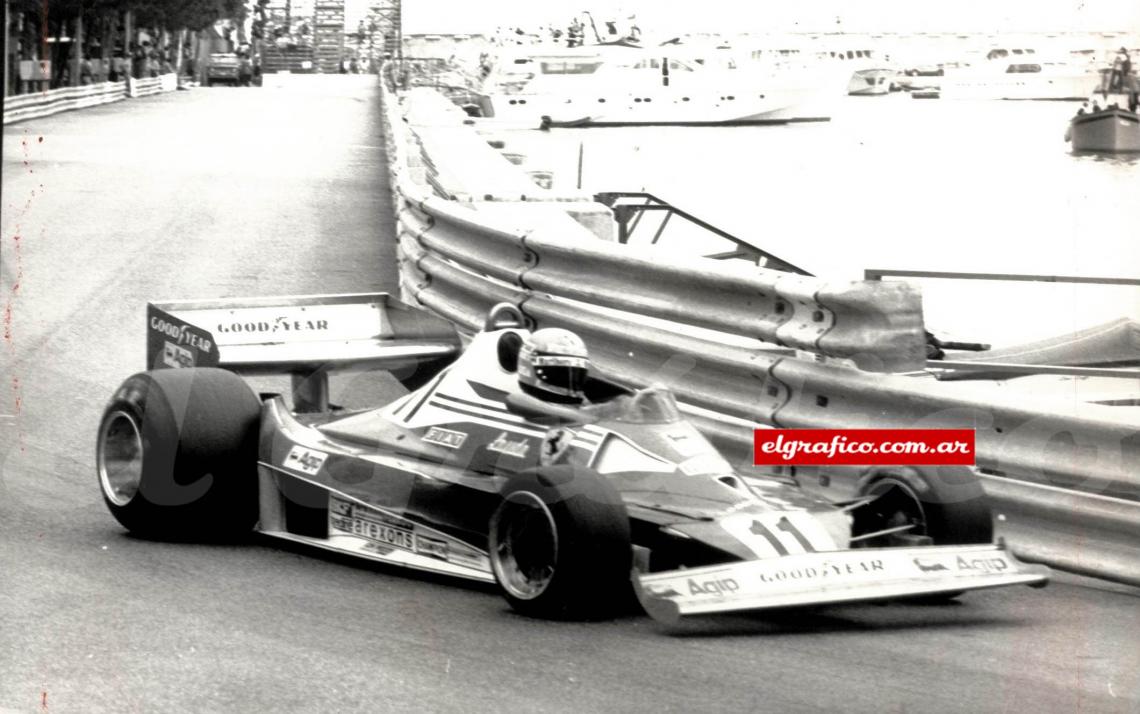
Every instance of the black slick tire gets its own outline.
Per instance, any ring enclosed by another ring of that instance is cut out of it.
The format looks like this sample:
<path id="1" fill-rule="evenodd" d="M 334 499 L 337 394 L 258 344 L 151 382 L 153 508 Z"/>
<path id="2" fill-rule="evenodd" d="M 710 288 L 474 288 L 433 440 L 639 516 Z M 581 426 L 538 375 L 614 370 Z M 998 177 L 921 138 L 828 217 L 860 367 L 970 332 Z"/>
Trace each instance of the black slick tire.
<path id="1" fill-rule="evenodd" d="M 502 501 L 491 518 L 489 539 L 492 568 L 501 593 L 514 610 L 527 616 L 549 619 L 591 620 L 612 617 L 629 605 L 632 590 L 630 578 L 632 562 L 629 519 L 619 494 L 605 478 L 591 471 L 567 466 L 553 466 L 518 474 L 509 478 L 501 492 Z"/>
<path id="2" fill-rule="evenodd" d="M 231 371 L 209 368 L 146 371 L 129 377 L 115 392 L 104 411 L 98 432 L 96 462 L 100 486 L 106 505 L 116 519 L 131 532 L 148 537 L 176 540 L 205 540 L 234 537 L 251 530 L 257 519 L 257 455 L 261 402 L 245 382 Z"/>

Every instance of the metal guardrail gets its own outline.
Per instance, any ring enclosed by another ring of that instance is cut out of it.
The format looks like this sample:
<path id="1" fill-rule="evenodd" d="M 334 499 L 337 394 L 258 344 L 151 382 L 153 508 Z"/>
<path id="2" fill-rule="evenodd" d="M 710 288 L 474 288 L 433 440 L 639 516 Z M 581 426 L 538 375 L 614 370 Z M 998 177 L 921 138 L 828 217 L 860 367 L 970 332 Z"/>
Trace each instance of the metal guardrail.
<path id="1" fill-rule="evenodd" d="M 390 90 L 385 95 L 385 125 L 399 233 L 400 272 L 404 296 L 470 331 L 478 330 L 488 309 L 497 302 L 514 303 L 536 326 L 559 325 L 581 333 L 601 369 L 630 384 L 666 383 L 688 405 L 720 416 L 696 421 L 714 440 L 747 454 L 751 424 L 784 427 L 965 427 L 977 430 L 978 463 L 998 509 L 1011 515 L 1016 553 L 1060 567 L 1139 584 L 1140 540 L 1140 424 L 1115 407 L 1079 404 L 1070 412 L 1046 412 L 935 379 L 882 373 L 922 368 L 924 341 L 918 295 L 900 281 L 897 294 L 879 291 L 892 282 L 830 285 L 817 279 L 754 268 L 744 271 L 713 261 L 674 262 L 650 250 L 611 244 L 540 228 L 521 228 L 491 221 L 477 211 L 430 195 L 409 173 L 406 129 Z M 1085 519 L 1077 509 L 1111 502 L 1111 519 Z M 1079 536 L 1069 539 L 1064 533 L 1096 528 L 1101 545 L 1090 549 Z M 804 358 L 782 344 L 847 361 Z"/>
<path id="2" fill-rule="evenodd" d="M 916 369 L 926 362 L 919 293 L 903 283 L 876 285 L 864 282 L 830 282 L 794 274 L 717 263 L 707 260 L 687 261 L 663 255 L 649 249 L 597 241 L 568 240 L 557 232 L 539 228 L 520 233 L 514 228 L 480 221 L 478 212 L 432 196 L 400 216 L 427 251 L 465 268 L 508 282 L 526 294 L 548 293 L 594 306 L 789 347 L 852 361 L 863 369 L 885 371 Z M 630 276 L 640 276 L 631 286 Z"/>
<path id="3" fill-rule="evenodd" d="M 936 271 L 927 271 L 896 269 L 865 269 L 864 276 L 866 280 L 880 280 L 886 277 L 900 277 L 977 280 L 1027 282 L 1038 282 L 1140 286 L 1140 279 L 1103 277 L 1050 275 Z"/>
<path id="4" fill-rule="evenodd" d="M 928 368 L 970 372 L 981 372 L 1014 376 L 1050 374 L 1059 375 L 1089 377 L 1107 377 L 1140 379 L 1140 370 L 1134 369 L 1087 367 L 1076 366 L 1032 365 L 1010 363 L 974 361 L 933 360 L 928 362 Z"/>
<path id="5" fill-rule="evenodd" d="M 666 257 L 648 248 L 616 245 L 600 241 L 568 240 L 557 231 L 537 229 L 522 231 L 515 225 L 498 225 L 468 207 L 430 195 L 427 188 L 415 184 L 405 172 L 393 177 L 398 196 L 411 199 L 396 207 L 401 222 L 429 252 L 530 292 L 545 291 L 600 307 L 734 335 L 853 361 L 863 369 L 885 371 L 920 369 L 925 363 L 925 334 L 922 327 L 920 294 L 903 283 L 830 282 L 803 275 L 707 260 L 692 261 Z M 405 168 L 416 143 L 403 131 L 390 141 L 394 157 Z M 644 278 L 636 291 L 627 287 L 631 274 Z M 404 126 L 402 117 L 386 115 L 390 124 Z"/>

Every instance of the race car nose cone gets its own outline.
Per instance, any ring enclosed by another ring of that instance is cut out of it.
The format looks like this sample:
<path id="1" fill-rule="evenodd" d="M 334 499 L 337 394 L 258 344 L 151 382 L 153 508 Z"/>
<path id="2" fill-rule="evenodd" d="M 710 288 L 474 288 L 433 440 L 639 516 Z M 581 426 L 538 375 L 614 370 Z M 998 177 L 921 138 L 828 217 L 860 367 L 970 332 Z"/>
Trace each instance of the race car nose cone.
<path id="1" fill-rule="evenodd" d="M 125 412 L 118 411 L 110 415 L 105 421 L 99 437 L 97 458 L 98 470 L 102 489 L 107 499 L 118 506 L 123 506 L 130 502 L 138 491 L 141 479 L 143 450 L 141 437 L 135 420 Z"/>

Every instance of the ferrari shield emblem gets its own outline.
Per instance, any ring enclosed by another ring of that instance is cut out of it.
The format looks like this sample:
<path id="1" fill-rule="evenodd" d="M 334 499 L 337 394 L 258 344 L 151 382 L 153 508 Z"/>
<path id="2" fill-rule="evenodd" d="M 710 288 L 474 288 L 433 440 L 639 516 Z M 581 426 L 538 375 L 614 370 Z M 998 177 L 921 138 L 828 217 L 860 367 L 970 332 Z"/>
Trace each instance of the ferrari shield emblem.
<path id="1" fill-rule="evenodd" d="M 567 428 L 554 428 L 545 434 L 540 451 L 539 463 L 544 467 L 558 462 L 565 454 L 575 433 Z"/>

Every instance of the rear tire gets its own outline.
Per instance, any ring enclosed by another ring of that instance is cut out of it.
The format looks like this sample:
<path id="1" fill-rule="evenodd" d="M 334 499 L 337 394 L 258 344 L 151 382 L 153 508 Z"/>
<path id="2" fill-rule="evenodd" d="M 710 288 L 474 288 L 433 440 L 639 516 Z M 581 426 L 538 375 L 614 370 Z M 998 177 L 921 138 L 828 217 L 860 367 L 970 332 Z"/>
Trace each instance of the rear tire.
<path id="1" fill-rule="evenodd" d="M 230 537 L 249 532 L 258 518 L 256 469 L 261 402 L 238 375 L 217 368 L 158 370 L 136 374 L 123 382 L 105 409 L 98 431 L 96 462 L 99 482 L 105 503 L 115 518 L 132 533 L 158 538 L 179 540 Z"/>
<path id="2" fill-rule="evenodd" d="M 489 551 L 494 574 L 501 593 L 514 610 L 529 617 L 583 620 L 612 617 L 630 603 L 632 555 L 629 519 L 619 494 L 603 477 L 589 470 L 558 466 L 519 474 L 509 479 L 502 491 L 503 500 L 490 520 Z"/>

